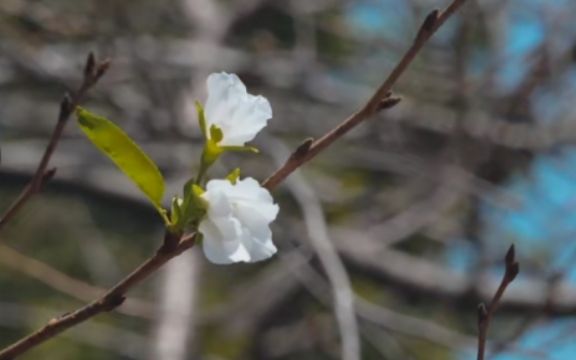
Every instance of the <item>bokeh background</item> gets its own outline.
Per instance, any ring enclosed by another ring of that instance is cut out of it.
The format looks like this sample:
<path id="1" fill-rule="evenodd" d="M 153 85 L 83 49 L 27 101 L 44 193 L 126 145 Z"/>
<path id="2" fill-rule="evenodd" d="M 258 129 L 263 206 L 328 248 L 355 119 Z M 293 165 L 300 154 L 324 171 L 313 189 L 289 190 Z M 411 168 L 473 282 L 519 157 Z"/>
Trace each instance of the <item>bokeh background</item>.
<path id="1" fill-rule="evenodd" d="M 359 338 L 363 359 L 475 359 L 476 304 L 489 299 L 501 277 L 504 252 L 514 242 L 522 274 L 509 288 L 489 331 L 491 359 L 574 359 L 576 326 L 576 150 L 575 102 L 576 98 L 576 2 L 569 0 L 470 0 L 434 37 L 393 89 L 404 101 L 361 126 L 312 161 L 273 193 L 282 210 L 273 228 L 279 255 L 256 265 L 214 266 L 196 249 L 183 255 L 134 291 L 121 309 L 80 325 L 22 357 L 26 359 L 341 359 L 341 339 Z M 184 181 L 196 171 L 201 145 L 193 103 L 205 99 L 205 78 L 215 70 L 238 73 L 251 92 L 267 96 L 275 116 L 253 144 L 262 150 L 261 156 L 231 154 L 211 173 L 216 177 L 239 165 L 245 175 L 264 180 L 306 137 L 319 137 L 363 104 L 410 45 L 423 18 L 433 9 L 448 6 L 448 0 L 141 0 L 135 1 L 91 0 L 1 0 L 0 11 L 0 205 L 5 208 L 29 179 L 52 131 L 62 93 L 77 87 L 88 51 L 113 59 L 113 67 L 88 97 L 85 106 L 121 125 L 158 163 L 169 182 L 169 195 L 177 194 Z M 161 221 L 134 188 L 107 159 L 90 146 L 71 122 L 53 160 L 58 176 L 0 234 L 0 346 L 11 343 L 57 315 L 81 306 L 110 286 L 157 249 L 162 237 Z M 357 328 L 339 325 L 334 294 L 353 296 Z"/>

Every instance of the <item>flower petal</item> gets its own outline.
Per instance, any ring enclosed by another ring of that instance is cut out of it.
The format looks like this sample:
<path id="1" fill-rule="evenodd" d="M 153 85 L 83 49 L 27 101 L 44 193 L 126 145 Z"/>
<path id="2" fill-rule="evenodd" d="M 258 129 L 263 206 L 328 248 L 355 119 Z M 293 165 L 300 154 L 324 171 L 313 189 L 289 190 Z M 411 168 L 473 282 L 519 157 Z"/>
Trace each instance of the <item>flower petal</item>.
<path id="1" fill-rule="evenodd" d="M 201 196 L 208 201 L 208 210 L 205 218 L 200 222 L 199 230 L 204 236 L 204 252 L 209 260 L 218 264 L 227 264 L 235 262 L 253 262 L 263 260 L 275 254 L 277 250 L 272 241 L 272 234 L 269 225 L 276 217 L 279 209 L 269 192 L 255 180 L 251 178 L 236 181 L 234 185 L 226 180 L 212 180 L 208 182 L 205 193 Z"/>
<path id="2" fill-rule="evenodd" d="M 270 222 L 276 219 L 279 211 L 279 206 L 273 203 L 273 199 L 269 191 L 261 186 L 254 178 L 246 178 L 245 179 L 237 181 L 234 191 L 238 202 L 251 208 Z"/>
<path id="3" fill-rule="evenodd" d="M 243 261 L 249 261 L 250 256 L 244 245 L 242 243 L 238 234 L 230 235 L 230 229 L 222 231 L 223 222 L 215 223 L 206 218 L 200 224 L 199 229 L 204 236 L 203 243 L 203 250 L 208 260 L 216 264 L 228 264 Z"/>
<path id="4" fill-rule="evenodd" d="M 270 236 L 269 238 L 261 240 L 257 239 L 254 239 L 250 242 L 244 243 L 250 256 L 250 262 L 255 262 L 264 260 L 270 258 L 278 251 L 272 240 Z"/>
<path id="5" fill-rule="evenodd" d="M 224 137 L 220 143 L 223 146 L 242 146 L 248 141 L 252 140 L 261 129 L 266 126 L 267 121 L 272 117 L 272 110 L 270 104 L 267 99 L 262 96 L 255 96 L 247 93 L 246 88 L 237 75 L 224 73 L 214 73 L 209 76 L 207 80 L 208 96 L 205 107 L 206 122 L 208 127 L 215 125 L 222 130 Z"/>

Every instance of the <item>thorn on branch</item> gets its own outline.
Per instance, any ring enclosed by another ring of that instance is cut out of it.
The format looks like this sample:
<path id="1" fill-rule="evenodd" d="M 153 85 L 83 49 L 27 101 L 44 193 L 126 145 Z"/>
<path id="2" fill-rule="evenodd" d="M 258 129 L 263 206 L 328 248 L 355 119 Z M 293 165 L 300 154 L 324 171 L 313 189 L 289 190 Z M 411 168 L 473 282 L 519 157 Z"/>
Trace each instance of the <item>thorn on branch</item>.
<path id="1" fill-rule="evenodd" d="M 415 39 L 415 42 L 419 42 L 423 40 L 428 38 L 434 31 L 438 23 L 440 12 L 437 8 L 429 13 L 423 22 L 421 26 Z"/>

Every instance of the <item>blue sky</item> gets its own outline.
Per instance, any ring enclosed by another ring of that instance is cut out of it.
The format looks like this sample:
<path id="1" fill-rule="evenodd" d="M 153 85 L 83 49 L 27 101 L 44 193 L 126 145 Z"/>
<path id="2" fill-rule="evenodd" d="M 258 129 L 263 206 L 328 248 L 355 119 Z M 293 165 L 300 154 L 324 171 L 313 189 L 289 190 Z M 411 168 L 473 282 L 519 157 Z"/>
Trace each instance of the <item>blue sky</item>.
<path id="1" fill-rule="evenodd" d="M 483 217 L 487 228 L 483 237 L 494 254 L 503 254 L 511 242 L 515 242 L 521 261 L 546 271 L 565 270 L 567 280 L 576 283 L 576 147 L 565 147 L 539 155 L 525 174 L 519 174 L 511 179 L 505 190 L 518 200 L 517 206 L 505 208 L 483 204 Z M 530 65 L 529 55 L 543 43 L 551 27 L 565 26 L 555 32 L 550 51 L 564 51 L 576 42 L 576 22 L 557 24 L 550 18 L 574 12 L 573 0 L 508 0 L 504 18 L 505 29 L 498 54 L 485 54 L 480 51 L 474 53 L 470 70 L 474 76 L 482 76 L 482 72 L 489 68 L 489 61 L 499 65 L 495 93 L 504 95 L 518 86 L 527 72 Z M 367 0 L 358 2 L 350 8 L 350 23 L 368 37 L 384 37 L 400 41 L 404 40 L 407 34 L 413 35 L 419 24 L 403 0 Z M 516 345 L 527 350 L 545 350 L 550 360 L 571 360 L 576 358 L 576 343 L 570 335 L 576 333 L 576 320 L 564 319 L 546 323 L 539 323 L 518 340 Z M 576 92 L 576 69 L 566 69 L 561 81 L 548 88 L 539 89 L 532 105 L 539 121 L 548 122 L 572 111 Z M 450 248 L 446 258 L 450 265 L 463 271 L 470 270 L 474 262 L 474 250 L 467 242 L 463 241 Z M 529 358 L 514 352 L 497 355 L 493 360 L 519 360 Z M 472 348 L 470 353 L 461 355 L 461 359 L 475 359 L 475 354 Z M 449 1 L 430 1 L 440 7 Z M 450 38 L 450 28 L 440 35 Z"/>

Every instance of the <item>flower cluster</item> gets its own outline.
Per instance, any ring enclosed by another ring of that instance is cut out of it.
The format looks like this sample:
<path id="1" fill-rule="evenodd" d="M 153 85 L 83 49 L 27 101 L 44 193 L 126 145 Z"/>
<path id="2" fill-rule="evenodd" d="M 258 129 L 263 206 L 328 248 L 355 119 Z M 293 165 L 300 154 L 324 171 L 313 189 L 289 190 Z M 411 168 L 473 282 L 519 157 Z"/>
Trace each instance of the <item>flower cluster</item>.
<path id="1" fill-rule="evenodd" d="M 254 262 L 266 259 L 275 254 L 277 250 L 272 240 L 270 223 L 275 220 L 279 210 L 268 190 L 263 187 L 253 178 L 239 179 L 239 169 L 234 170 L 226 179 L 213 179 L 206 182 L 204 178 L 211 165 L 226 151 L 244 151 L 257 152 L 255 148 L 245 145 L 250 141 L 265 127 L 272 114 L 271 106 L 266 98 L 249 94 L 245 86 L 236 74 L 214 73 L 207 78 L 208 97 L 204 107 L 197 102 L 199 124 L 205 139 L 205 144 L 197 176 L 186 184 L 183 199 L 176 198 L 172 205 L 173 225 L 180 229 L 186 226 L 192 226 L 202 234 L 202 244 L 205 255 L 212 262 L 218 264 L 227 264 L 239 262 Z"/>
<path id="2" fill-rule="evenodd" d="M 197 174 L 185 183 L 182 196 L 173 198 L 170 211 L 162 206 L 166 185 L 164 178 L 155 162 L 118 126 L 110 120 L 79 107 L 75 110 L 80 128 L 91 142 L 117 166 L 140 190 L 157 210 L 170 234 L 180 236 L 185 232 L 194 232 L 203 245 L 204 252 L 209 260 L 218 264 L 259 261 L 271 257 L 277 250 L 272 241 L 270 223 L 275 220 L 279 210 L 268 191 L 252 178 L 240 179 L 240 169 L 235 169 L 224 179 L 207 180 L 208 169 L 225 153 L 231 151 L 258 152 L 256 148 L 247 145 L 267 123 L 272 116 L 271 106 L 266 98 L 249 94 L 244 84 L 235 74 L 217 73 L 210 75 L 207 80 L 208 97 L 205 106 L 197 102 L 198 122 L 204 138 L 204 145 Z"/>

